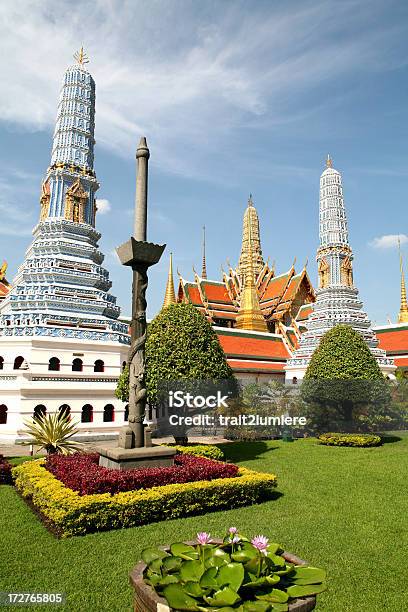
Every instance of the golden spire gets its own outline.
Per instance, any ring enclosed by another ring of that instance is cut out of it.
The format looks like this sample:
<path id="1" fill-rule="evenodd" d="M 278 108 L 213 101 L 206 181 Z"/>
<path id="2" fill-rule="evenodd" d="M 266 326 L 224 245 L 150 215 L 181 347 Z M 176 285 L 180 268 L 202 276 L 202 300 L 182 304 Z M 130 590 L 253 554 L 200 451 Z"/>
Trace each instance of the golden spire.
<path id="1" fill-rule="evenodd" d="M 6 273 L 8 266 L 7 262 L 5 261 L 3 261 L 3 263 L 0 269 L 0 281 L 4 280 L 5 278 Z"/>
<path id="2" fill-rule="evenodd" d="M 89 59 L 85 52 L 84 51 L 83 46 L 81 46 L 80 50 L 75 53 L 73 57 L 77 62 L 78 64 L 82 66 L 85 64 L 89 63 Z"/>
<path id="3" fill-rule="evenodd" d="M 205 233 L 205 226 L 203 226 L 203 248 L 202 267 L 202 271 L 201 276 L 203 279 L 207 279 L 206 260 L 206 252 Z"/>
<path id="4" fill-rule="evenodd" d="M 175 291 L 174 287 L 173 274 L 173 268 L 172 253 L 170 253 L 169 269 L 167 282 L 163 307 L 164 308 L 172 304 L 176 303 Z"/>
<path id="5" fill-rule="evenodd" d="M 251 258 L 254 274 L 258 277 L 265 265 L 262 255 L 260 236 L 260 231 L 258 214 L 252 199 L 252 194 L 249 194 L 248 203 L 244 215 L 241 252 L 237 272 L 241 278 L 241 282 L 243 283 L 246 271 L 249 261 L 249 251 L 248 247 L 249 239 L 249 232 L 251 232 L 252 252 Z"/>
<path id="6" fill-rule="evenodd" d="M 255 275 L 253 263 L 252 240 L 252 234 L 251 223 L 248 224 L 248 243 L 247 250 L 248 252 L 247 265 L 244 271 L 244 285 L 241 293 L 240 306 L 236 321 L 236 327 L 242 329 L 267 332 L 268 331 L 266 322 L 260 308 L 258 295 L 255 282 Z"/>
<path id="7" fill-rule="evenodd" d="M 328 168 L 332 168 L 333 166 L 333 161 L 329 154 L 327 156 L 326 163 L 326 167 Z"/>
<path id="8" fill-rule="evenodd" d="M 400 262 L 401 284 L 401 296 L 400 309 L 398 317 L 398 323 L 408 323 L 408 307 L 406 290 L 404 273 L 402 256 L 400 244 L 400 240 L 398 237 L 398 242 Z"/>

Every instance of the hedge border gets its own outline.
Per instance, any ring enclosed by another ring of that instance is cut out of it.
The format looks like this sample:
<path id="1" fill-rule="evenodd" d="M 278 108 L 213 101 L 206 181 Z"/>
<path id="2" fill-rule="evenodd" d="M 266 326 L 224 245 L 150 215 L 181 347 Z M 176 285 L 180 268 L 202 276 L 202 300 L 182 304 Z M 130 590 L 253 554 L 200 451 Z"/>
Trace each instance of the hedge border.
<path id="1" fill-rule="evenodd" d="M 336 433 L 326 433 L 320 435 L 318 439 L 320 444 L 332 446 L 359 447 L 364 448 L 378 446 L 382 444 L 382 440 L 380 436 L 372 434 L 358 434 Z"/>
<path id="2" fill-rule="evenodd" d="M 16 488 L 22 497 L 27 499 L 44 518 L 45 522 L 50 525 L 53 531 L 62 537 L 66 537 L 99 531 L 131 527 L 163 520 L 179 518 L 191 515 L 255 504 L 272 498 L 277 482 L 277 477 L 273 474 L 256 472 L 240 466 L 237 477 L 162 486 L 119 493 L 112 495 L 107 493 L 82 496 L 67 487 L 44 468 L 44 458 L 22 464 L 12 469 Z"/>

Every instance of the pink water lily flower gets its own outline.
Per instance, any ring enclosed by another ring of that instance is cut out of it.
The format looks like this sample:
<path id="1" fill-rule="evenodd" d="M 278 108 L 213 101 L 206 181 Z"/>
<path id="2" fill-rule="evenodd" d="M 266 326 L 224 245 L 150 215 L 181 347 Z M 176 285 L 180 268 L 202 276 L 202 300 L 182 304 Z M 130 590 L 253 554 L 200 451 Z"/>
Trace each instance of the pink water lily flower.
<path id="1" fill-rule="evenodd" d="M 197 540 L 198 544 L 203 545 L 207 544 L 211 542 L 211 535 L 210 533 L 202 532 L 198 532 L 197 535 Z"/>
<path id="2" fill-rule="evenodd" d="M 259 550 L 261 554 L 266 555 L 267 555 L 267 549 L 269 541 L 269 539 L 262 535 L 259 535 L 254 537 L 251 541 L 252 545 Z"/>
<path id="3" fill-rule="evenodd" d="M 230 527 L 228 530 L 229 533 L 232 534 L 236 534 L 238 531 L 239 530 L 235 527 Z"/>

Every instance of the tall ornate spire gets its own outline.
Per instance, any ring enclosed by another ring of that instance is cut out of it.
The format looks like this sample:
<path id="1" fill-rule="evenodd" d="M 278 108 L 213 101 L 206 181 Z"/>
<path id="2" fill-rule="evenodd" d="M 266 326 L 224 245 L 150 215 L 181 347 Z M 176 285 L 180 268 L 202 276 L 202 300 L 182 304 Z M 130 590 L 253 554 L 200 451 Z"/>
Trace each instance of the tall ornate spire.
<path id="1" fill-rule="evenodd" d="M 247 257 L 247 264 L 244 273 L 244 285 L 241 294 L 239 311 L 236 320 L 236 328 L 257 331 L 268 331 L 267 325 L 264 316 L 261 311 L 255 281 L 255 275 L 253 262 L 252 239 L 252 225 L 249 223 L 248 230 Z"/>
<path id="2" fill-rule="evenodd" d="M 206 240 L 205 231 L 205 226 L 203 226 L 203 246 L 202 265 L 202 269 L 201 276 L 203 279 L 207 279 L 206 260 L 206 245 L 205 238 Z"/>
<path id="3" fill-rule="evenodd" d="M 249 264 L 249 234 L 251 233 L 251 243 L 252 248 L 251 259 L 253 271 L 257 279 L 264 266 L 264 261 L 262 255 L 259 220 L 257 211 L 253 203 L 252 194 L 250 194 L 246 210 L 244 214 L 241 254 L 237 271 L 241 278 L 243 284 L 246 271 Z"/>
<path id="4" fill-rule="evenodd" d="M 163 309 L 171 304 L 176 303 L 175 291 L 174 287 L 173 274 L 173 268 L 172 253 L 170 253 L 169 268 L 167 281 L 164 301 L 163 304 Z"/>
<path id="5" fill-rule="evenodd" d="M 398 317 L 398 323 L 408 323 L 408 307 L 404 272 L 402 255 L 400 245 L 400 240 L 398 239 L 399 252 L 400 262 L 401 286 L 401 294 L 400 309 Z"/>
<path id="6" fill-rule="evenodd" d="M 41 207 L 40 222 L 62 218 L 79 223 L 86 223 L 94 226 L 96 213 L 95 194 L 99 186 L 93 169 L 94 161 L 95 83 L 85 66 L 89 61 L 82 47 L 74 56 L 76 63 L 66 70 L 61 89 L 51 154 L 51 162 L 42 186 L 40 202 Z"/>
<path id="7" fill-rule="evenodd" d="M 362 309 L 362 303 L 358 297 L 358 289 L 354 286 L 352 265 L 353 257 L 352 250 L 349 244 L 347 219 L 343 197 L 342 178 L 340 172 L 333 168 L 333 162 L 328 155 L 325 169 L 320 178 L 319 234 L 320 242 L 317 254 L 319 285 L 313 310 L 306 323 L 307 330 L 302 334 L 299 347 L 286 365 L 286 377 L 299 379 L 303 377 L 311 358 L 323 335 L 330 329 L 339 324 L 349 325 L 361 334 L 384 373 L 391 374 L 395 368 L 392 359 L 387 358 L 385 351 L 378 348 L 378 342 L 367 315 Z"/>

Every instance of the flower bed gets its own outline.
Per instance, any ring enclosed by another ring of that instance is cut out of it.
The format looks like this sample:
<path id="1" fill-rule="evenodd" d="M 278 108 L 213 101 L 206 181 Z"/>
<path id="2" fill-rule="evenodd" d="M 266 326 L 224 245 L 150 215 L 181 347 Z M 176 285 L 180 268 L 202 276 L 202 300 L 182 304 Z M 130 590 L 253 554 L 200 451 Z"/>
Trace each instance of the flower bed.
<path id="1" fill-rule="evenodd" d="M 223 463 L 196 456 L 179 454 L 175 456 L 175 465 L 168 467 L 137 469 L 132 469 L 121 471 L 109 469 L 98 465 L 99 457 L 98 453 L 88 454 L 77 453 L 69 456 L 57 455 L 50 455 L 47 459 L 45 466 L 51 473 L 68 487 L 82 495 L 86 495 L 106 493 L 115 494 L 121 492 L 150 488 L 165 485 L 198 481 L 207 481 L 219 478 L 232 478 L 237 475 L 238 469 L 237 465 Z"/>
<path id="2" fill-rule="evenodd" d="M 321 444 L 335 446 L 364 447 L 371 447 L 381 445 L 382 441 L 380 436 L 369 434 L 354 434 L 332 433 L 326 433 L 320 435 L 318 439 Z"/>
<path id="3" fill-rule="evenodd" d="M 5 456 L 1 455 L 0 456 L 0 484 L 12 484 L 12 467 L 8 460 L 3 457 Z"/>
<path id="4" fill-rule="evenodd" d="M 107 493 L 90 495 L 82 495 L 66 486 L 45 468 L 43 459 L 24 463 L 13 469 L 16 487 L 20 494 L 27 499 L 60 536 L 82 535 L 89 532 L 130 527 L 158 521 L 259 503 L 272 498 L 277 482 L 276 475 L 256 472 L 239 466 L 236 477 L 167 485 L 112 494 Z"/>

